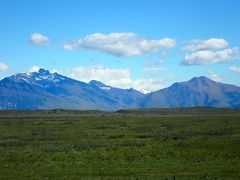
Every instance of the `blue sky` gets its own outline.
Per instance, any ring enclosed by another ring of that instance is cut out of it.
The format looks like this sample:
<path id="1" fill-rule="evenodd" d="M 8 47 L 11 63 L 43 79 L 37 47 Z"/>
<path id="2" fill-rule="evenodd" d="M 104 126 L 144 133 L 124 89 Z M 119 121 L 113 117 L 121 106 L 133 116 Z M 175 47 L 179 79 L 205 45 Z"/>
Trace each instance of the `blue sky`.
<path id="1" fill-rule="evenodd" d="M 236 0 L 164 0 L 123 0 L 119 1 L 107 0 L 85 0 L 80 1 L 66 0 L 43 0 L 39 1 L 23 0 L 6 0 L 0 2 L 0 77 L 5 77 L 20 72 L 27 72 L 34 67 L 42 67 L 86 82 L 92 79 L 96 79 L 111 85 L 126 88 L 132 87 L 140 90 L 153 91 L 167 86 L 176 81 L 186 81 L 195 76 L 206 76 L 221 82 L 240 85 L 240 20 L 240 1 Z"/>

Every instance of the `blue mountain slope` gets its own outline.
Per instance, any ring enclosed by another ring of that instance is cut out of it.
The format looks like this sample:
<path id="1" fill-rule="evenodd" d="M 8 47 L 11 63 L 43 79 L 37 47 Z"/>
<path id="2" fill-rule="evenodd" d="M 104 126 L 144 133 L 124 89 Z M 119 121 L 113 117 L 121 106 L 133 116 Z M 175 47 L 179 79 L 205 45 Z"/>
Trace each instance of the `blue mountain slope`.
<path id="1" fill-rule="evenodd" d="M 41 69 L 37 72 L 29 73 L 20 73 L 4 79 L 0 81 L 0 109 L 50 109 L 54 108 L 77 109 L 95 109 L 110 110 L 114 110 L 126 107 L 128 105 L 110 96 L 102 89 L 97 88 L 93 85 L 78 81 L 72 79 L 61 75 L 56 73 L 53 74 L 46 70 Z"/>
<path id="2" fill-rule="evenodd" d="M 223 107 L 240 108 L 240 87 L 232 85 L 224 84 L 213 81 L 203 76 L 199 77 L 196 77 L 186 82 L 179 83 L 175 83 L 171 86 L 167 88 L 151 93 L 147 95 L 136 104 L 135 107 L 146 108 L 174 107 L 192 107 L 196 106 L 219 107 Z"/>
<path id="3" fill-rule="evenodd" d="M 98 89 L 103 91 L 110 97 L 117 100 L 118 101 L 122 102 L 125 106 L 125 108 L 127 108 L 134 104 L 135 102 L 144 97 L 144 96 L 145 95 L 140 92 L 131 88 L 129 89 L 122 89 L 109 86 L 106 85 L 98 81 L 94 80 L 93 80 L 89 82 L 89 84 Z"/>

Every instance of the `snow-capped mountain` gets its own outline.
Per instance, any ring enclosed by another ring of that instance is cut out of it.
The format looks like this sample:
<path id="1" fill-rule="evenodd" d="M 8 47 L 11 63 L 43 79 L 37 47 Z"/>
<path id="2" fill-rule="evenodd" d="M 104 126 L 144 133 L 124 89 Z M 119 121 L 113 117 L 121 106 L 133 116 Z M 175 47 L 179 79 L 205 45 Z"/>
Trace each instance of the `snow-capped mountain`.
<path id="1" fill-rule="evenodd" d="M 33 84 L 38 86 L 47 87 L 51 85 L 52 83 L 56 83 L 62 81 L 63 81 L 67 78 L 63 76 L 56 73 L 51 74 L 49 71 L 44 69 L 40 68 L 39 71 L 35 72 L 24 73 L 20 73 L 12 76 L 6 79 L 11 79 L 15 81 L 16 82 L 24 82 Z"/>
<path id="2" fill-rule="evenodd" d="M 74 109 L 90 109 L 113 110 L 122 108 L 126 108 L 134 103 L 137 98 L 143 96 L 140 92 L 133 90 L 113 88 L 96 81 L 91 81 L 90 83 L 86 83 L 69 78 L 61 75 L 57 73 L 51 73 L 47 70 L 41 68 L 37 72 L 25 73 L 21 73 L 5 78 L 0 81 L 0 109 L 51 109 L 55 108 Z"/>
<path id="3" fill-rule="evenodd" d="M 189 81 L 180 83 L 175 83 L 169 87 L 152 93 L 144 94 L 131 88 L 132 89 L 123 89 L 112 87 L 101 82 L 93 80 L 88 83 L 81 82 L 61 75 L 57 73 L 50 73 L 48 70 L 40 69 L 36 72 L 26 73 L 21 73 L 5 78 L 0 81 L 0 109 L 54 109 L 58 108 L 67 109 L 80 109 L 84 110 L 88 109 L 115 110 L 126 108 L 150 108 L 173 107 L 190 107 L 197 106 L 220 107 L 240 108 L 240 87 L 232 85 L 224 84 L 213 81 L 205 77 L 198 77 L 194 78 Z"/>

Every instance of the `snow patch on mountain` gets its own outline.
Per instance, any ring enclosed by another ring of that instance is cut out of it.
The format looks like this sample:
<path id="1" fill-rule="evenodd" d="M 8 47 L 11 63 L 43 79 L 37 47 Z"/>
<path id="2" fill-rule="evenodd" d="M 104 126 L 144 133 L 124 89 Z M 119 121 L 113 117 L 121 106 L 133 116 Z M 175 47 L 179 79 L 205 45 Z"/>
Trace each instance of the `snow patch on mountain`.
<path id="1" fill-rule="evenodd" d="M 112 89 L 111 88 L 110 86 L 106 86 L 104 87 L 99 87 L 100 89 L 108 91 Z"/>

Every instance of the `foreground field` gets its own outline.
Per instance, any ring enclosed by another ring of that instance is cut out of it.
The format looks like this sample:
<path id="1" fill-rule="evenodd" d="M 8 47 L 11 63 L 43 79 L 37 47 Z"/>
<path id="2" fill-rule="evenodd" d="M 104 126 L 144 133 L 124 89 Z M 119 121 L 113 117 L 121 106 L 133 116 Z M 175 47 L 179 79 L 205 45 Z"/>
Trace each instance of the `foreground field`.
<path id="1" fill-rule="evenodd" d="M 116 114 L 110 113 L 87 116 L 79 115 L 53 115 L 49 114 L 41 117 L 38 112 L 37 116 L 30 115 L 26 112 L 20 115 L 13 114 L 7 117 L 7 112 L 0 117 L 0 179 L 41 179 L 45 178 L 50 179 L 168 179 L 240 179 L 240 116 L 236 114 L 234 115 L 197 115 L 191 116 L 187 115 L 161 116 L 132 116 L 124 114 Z"/>

